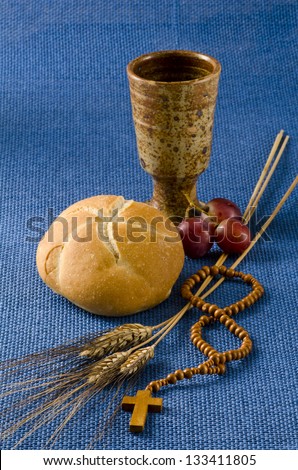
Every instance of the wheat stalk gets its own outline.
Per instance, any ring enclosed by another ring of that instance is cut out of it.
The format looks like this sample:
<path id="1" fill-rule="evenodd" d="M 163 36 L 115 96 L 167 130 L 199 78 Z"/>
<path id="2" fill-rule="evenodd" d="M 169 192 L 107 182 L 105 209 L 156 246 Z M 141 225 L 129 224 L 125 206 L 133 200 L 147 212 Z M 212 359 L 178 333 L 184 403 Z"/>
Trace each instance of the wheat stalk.
<path id="1" fill-rule="evenodd" d="M 137 350 L 130 355 L 126 361 L 121 365 L 120 369 L 120 373 L 126 375 L 130 375 L 134 374 L 144 367 L 149 360 L 154 357 L 154 346 L 149 346 Z"/>
<path id="2" fill-rule="evenodd" d="M 149 326 L 145 326 L 136 323 L 134 324 L 124 324 L 100 336 L 95 338 L 83 346 L 79 356 L 89 358 L 100 359 L 110 354 L 130 348 L 144 342 L 152 336 L 152 328 Z"/>
<path id="3" fill-rule="evenodd" d="M 87 375 L 87 383 L 95 383 L 102 388 L 112 382 L 120 370 L 120 366 L 124 363 L 130 354 L 130 351 L 124 351 L 120 352 L 117 352 L 110 355 L 91 365 L 89 371 Z"/>

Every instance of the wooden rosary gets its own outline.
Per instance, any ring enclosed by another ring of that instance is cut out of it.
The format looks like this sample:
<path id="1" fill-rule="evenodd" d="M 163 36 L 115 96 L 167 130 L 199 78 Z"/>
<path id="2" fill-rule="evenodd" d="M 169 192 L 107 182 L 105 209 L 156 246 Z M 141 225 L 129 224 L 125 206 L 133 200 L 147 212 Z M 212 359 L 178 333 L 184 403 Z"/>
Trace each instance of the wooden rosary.
<path id="1" fill-rule="evenodd" d="M 264 289 L 260 283 L 251 275 L 223 266 L 215 266 L 210 267 L 204 266 L 195 274 L 194 274 L 183 283 L 181 290 L 182 297 L 204 313 L 192 327 L 190 339 L 193 343 L 204 355 L 208 357 L 208 360 L 199 365 L 181 370 L 179 369 L 164 378 L 152 381 L 147 386 L 145 390 L 138 391 L 136 397 L 124 396 L 122 403 L 122 409 L 128 411 L 133 411 L 132 417 L 130 423 L 130 432 L 141 432 L 144 428 L 146 420 L 147 412 L 160 412 L 162 407 L 162 398 L 154 398 L 150 395 L 159 391 L 161 387 L 171 384 L 175 384 L 179 381 L 185 379 L 191 379 L 194 375 L 217 374 L 223 374 L 226 369 L 226 363 L 232 361 L 241 359 L 245 357 L 251 352 L 252 346 L 252 342 L 247 331 L 236 323 L 232 316 L 252 305 L 264 294 Z M 200 297 L 192 294 L 192 288 L 197 284 L 204 281 L 208 275 L 215 276 L 219 275 L 229 278 L 239 278 L 245 283 L 251 285 L 253 291 L 238 301 L 226 307 L 221 308 L 215 304 L 207 303 Z M 217 321 L 222 324 L 232 333 L 242 341 L 241 346 L 237 349 L 219 352 L 211 345 L 202 338 L 202 328 L 212 324 Z"/>

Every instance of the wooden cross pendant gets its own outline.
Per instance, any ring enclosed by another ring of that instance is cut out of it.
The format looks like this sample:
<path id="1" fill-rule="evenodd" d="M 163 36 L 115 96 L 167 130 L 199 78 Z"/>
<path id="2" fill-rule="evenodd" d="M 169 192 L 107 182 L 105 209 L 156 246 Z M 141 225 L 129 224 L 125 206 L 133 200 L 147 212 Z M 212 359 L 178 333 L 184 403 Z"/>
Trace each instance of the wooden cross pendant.
<path id="1" fill-rule="evenodd" d="M 148 411 L 151 412 L 160 412 L 162 408 L 162 398 L 152 398 L 150 390 L 139 390 L 135 397 L 127 396 L 124 397 L 122 403 L 122 409 L 126 411 L 133 411 L 133 413 L 130 422 L 130 431 L 135 433 L 143 431 L 145 424 Z"/>

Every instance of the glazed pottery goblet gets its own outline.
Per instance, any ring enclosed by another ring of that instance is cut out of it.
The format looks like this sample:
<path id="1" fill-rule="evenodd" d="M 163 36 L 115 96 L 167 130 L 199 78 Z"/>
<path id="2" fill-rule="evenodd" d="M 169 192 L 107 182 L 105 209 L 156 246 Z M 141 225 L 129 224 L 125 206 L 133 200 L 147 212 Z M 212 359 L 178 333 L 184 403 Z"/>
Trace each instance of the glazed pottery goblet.
<path id="1" fill-rule="evenodd" d="M 140 56 L 129 63 L 127 68 L 138 151 L 141 165 L 152 177 L 154 184 L 153 195 L 149 203 L 162 211 L 169 217 L 183 217 L 190 201 L 197 203 L 196 184 L 198 176 L 207 168 L 211 152 L 212 132 L 219 77 L 221 68 L 217 60 L 207 55 L 190 51 L 174 50 L 156 52 Z"/>

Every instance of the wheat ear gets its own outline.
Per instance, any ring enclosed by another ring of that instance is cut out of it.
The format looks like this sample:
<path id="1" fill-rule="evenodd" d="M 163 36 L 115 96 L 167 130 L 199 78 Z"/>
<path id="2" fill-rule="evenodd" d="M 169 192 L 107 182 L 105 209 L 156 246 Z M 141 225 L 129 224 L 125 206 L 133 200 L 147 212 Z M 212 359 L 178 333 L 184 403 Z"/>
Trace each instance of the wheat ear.
<path id="1" fill-rule="evenodd" d="M 144 326 L 136 323 L 134 324 L 124 324 L 115 328 L 112 330 L 100 336 L 95 338 L 83 346 L 79 356 L 89 358 L 100 359 L 110 354 L 124 350 L 135 346 L 143 342 L 152 336 L 152 328 L 148 326 Z"/>

